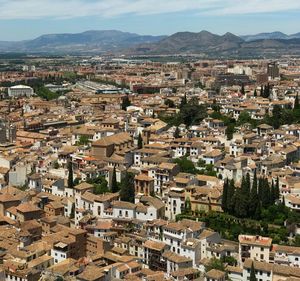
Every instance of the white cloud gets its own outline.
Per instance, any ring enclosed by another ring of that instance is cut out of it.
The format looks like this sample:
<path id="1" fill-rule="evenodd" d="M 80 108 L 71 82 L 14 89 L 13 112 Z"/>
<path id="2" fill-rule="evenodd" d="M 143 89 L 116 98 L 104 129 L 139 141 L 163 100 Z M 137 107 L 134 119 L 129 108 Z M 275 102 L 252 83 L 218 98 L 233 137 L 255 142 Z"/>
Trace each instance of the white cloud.
<path id="1" fill-rule="evenodd" d="M 185 11 L 190 11 L 197 12 L 201 14 L 219 15 L 242 14 L 252 14 L 270 12 L 282 12 L 290 10 L 300 10 L 300 0 L 0 0 L 0 19 L 28 19 L 51 18 L 57 19 L 68 18 L 74 18 L 86 16 L 113 17 L 129 14 L 143 15 L 167 13 L 171 13 Z"/>

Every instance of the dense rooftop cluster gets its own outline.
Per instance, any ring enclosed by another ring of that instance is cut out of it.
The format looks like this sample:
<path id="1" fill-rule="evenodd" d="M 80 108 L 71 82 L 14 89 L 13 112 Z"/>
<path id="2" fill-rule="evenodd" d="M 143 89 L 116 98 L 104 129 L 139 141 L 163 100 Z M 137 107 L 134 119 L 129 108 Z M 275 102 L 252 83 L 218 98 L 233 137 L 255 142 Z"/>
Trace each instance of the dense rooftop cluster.
<path id="1" fill-rule="evenodd" d="M 300 61 L 295 59 L 273 62 L 261 60 L 241 61 L 195 61 L 184 63 L 166 63 L 143 60 L 114 60 L 96 57 L 92 58 L 51 59 L 33 58 L 28 63 L 37 65 L 1 73 L 0 128 L 0 280 L 20 280 L 24 281 L 51 280 L 107 281 L 120 280 L 166 280 L 245 281 L 300 280 L 300 106 L 299 99 Z"/>

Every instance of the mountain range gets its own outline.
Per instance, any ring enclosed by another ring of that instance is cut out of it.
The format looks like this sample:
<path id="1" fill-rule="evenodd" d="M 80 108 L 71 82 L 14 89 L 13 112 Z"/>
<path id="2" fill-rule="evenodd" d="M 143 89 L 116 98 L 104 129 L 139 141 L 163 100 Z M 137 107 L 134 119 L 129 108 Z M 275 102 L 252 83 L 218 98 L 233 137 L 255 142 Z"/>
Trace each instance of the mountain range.
<path id="1" fill-rule="evenodd" d="M 142 43 L 152 43 L 157 42 L 166 37 L 164 36 L 138 35 L 138 34 L 113 30 L 106 30 L 94 31 L 92 30 L 84 32 L 71 34 L 71 33 L 43 35 L 32 40 L 27 40 L 14 42 L 0 41 L 0 52 L 7 52 L 52 53 L 82 53 L 105 52 L 113 52 L 128 48 Z"/>
<path id="2" fill-rule="evenodd" d="M 298 33 L 293 34 L 289 35 L 286 34 L 278 31 L 274 32 L 268 33 L 261 33 L 253 35 L 247 35 L 239 36 L 243 39 L 248 42 L 251 41 L 259 40 L 274 39 L 285 39 L 283 40 L 291 39 L 300 38 L 300 32 Z"/>
<path id="3" fill-rule="evenodd" d="M 99 54 L 110 53 L 130 55 L 146 55 L 144 56 L 159 55 L 195 54 L 205 57 L 271 57 L 285 55 L 300 55 L 300 33 L 289 35 L 280 32 L 264 33 L 253 35 L 238 36 L 228 32 L 223 35 L 214 34 L 207 31 L 196 32 L 179 32 L 169 36 L 160 36 L 142 35 L 114 30 L 101 30 L 99 31 L 88 31 L 80 33 L 51 34 L 47 35 L 43 35 L 35 39 L 15 42 L 0 41 L 0 52 L 4 53 L 9 52 L 38 53 L 67 54 Z"/>

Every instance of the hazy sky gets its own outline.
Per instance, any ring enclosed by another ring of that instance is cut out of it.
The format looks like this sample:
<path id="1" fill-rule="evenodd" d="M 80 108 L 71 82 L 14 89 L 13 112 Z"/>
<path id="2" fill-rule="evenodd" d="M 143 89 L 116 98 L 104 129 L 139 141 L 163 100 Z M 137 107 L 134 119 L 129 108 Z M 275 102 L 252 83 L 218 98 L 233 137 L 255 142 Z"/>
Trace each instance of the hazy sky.
<path id="1" fill-rule="evenodd" d="M 260 32 L 281 31 L 290 34 L 300 32 L 300 0 L 0 0 L 0 40 L 18 40 L 34 38 L 42 34 L 70 32 L 79 32 L 89 30 L 115 29 L 143 34 L 163 35 L 170 34 L 180 31 L 189 31 L 198 32 L 204 29 L 219 34 L 229 31 L 239 35 L 252 34 Z"/>

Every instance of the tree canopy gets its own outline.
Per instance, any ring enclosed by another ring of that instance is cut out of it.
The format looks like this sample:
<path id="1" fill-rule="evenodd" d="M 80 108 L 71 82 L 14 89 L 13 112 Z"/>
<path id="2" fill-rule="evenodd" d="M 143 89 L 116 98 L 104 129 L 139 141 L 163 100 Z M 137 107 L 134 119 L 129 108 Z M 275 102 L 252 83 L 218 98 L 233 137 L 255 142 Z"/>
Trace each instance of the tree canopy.
<path id="1" fill-rule="evenodd" d="M 134 174 L 129 172 L 126 172 L 124 177 L 122 178 L 120 186 L 120 199 L 123 201 L 134 203 L 135 197 L 134 178 Z"/>
<path id="2" fill-rule="evenodd" d="M 119 187 L 116 176 L 116 166 L 115 168 L 114 166 L 112 175 L 111 188 L 111 192 L 114 193 L 115 193 L 119 191 Z"/>
<path id="3" fill-rule="evenodd" d="M 73 172 L 73 166 L 72 161 L 69 161 L 68 164 L 68 188 L 72 188 L 74 187 Z"/>

